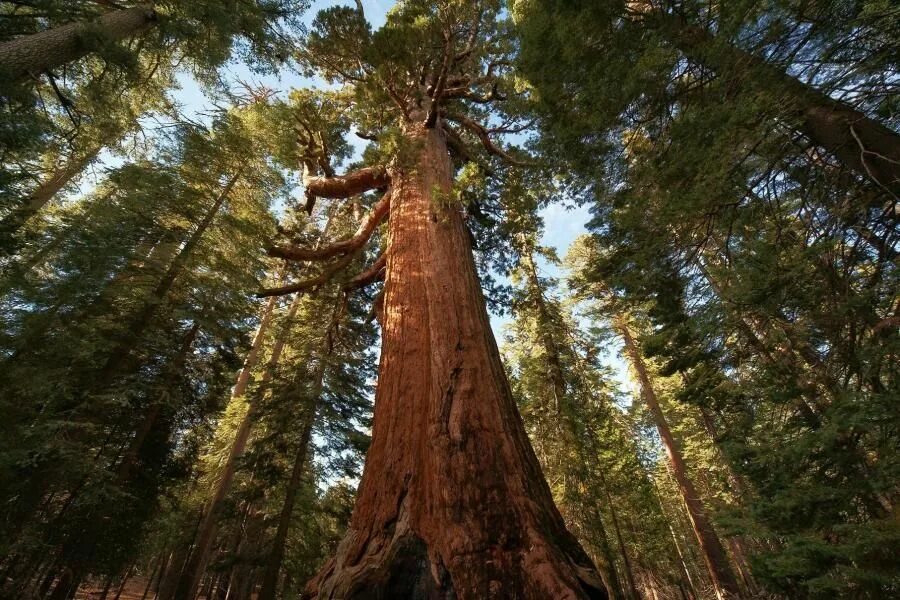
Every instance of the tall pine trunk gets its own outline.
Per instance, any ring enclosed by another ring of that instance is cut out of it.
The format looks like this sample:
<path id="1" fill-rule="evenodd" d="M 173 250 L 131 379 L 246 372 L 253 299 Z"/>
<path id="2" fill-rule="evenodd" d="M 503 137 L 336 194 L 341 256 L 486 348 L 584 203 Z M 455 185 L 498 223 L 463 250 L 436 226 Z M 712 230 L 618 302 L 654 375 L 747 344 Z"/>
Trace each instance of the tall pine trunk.
<path id="1" fill-rule="evenodd" d="M 251 400 L 247 411 L 239 426 L 215 490 L 199 528 L 194 549 L 186 565 L 179 582 L 172 596 L 172 600 L 193 600 L 196 595 L 211 554 L 224 502 L 235 476 L 238 461 L 245 451 L 258 410 L 258 403 Z M 300 305 L 302 296 L 298 295 L 293 300 L 286 316 L 286 321 L 275 342 L 261 384 L 263 388 L 269 383 L 278 364 L 289 334 L 290 326 Z M 239 390 L 243 396 L 249 380 L 249 373 L 245 370 L 241 372 L 232 397 L 237 399 Z"/>
<path id="2" fill-rule="evenodd" d="M 585 444 L 579 437 L 570 415 L 578 411 L 577 407 L 565 408 L 568 387 L 562 359 L 562 349 L 558 337 L 554 316 L 545 298 L 544 291 L 530 247 L 525 247 L 521 258 L 530 292 L 537 310 L 537 324 L 538 340 L 543 349 L 548 369 L 547 375 L 553 391 L 554 403 L 552 413 L 556 432 L 544 435 L 558 436 L 569 450 L 575 450 L 577 460 L 585 464 L 596 459 L 597 454 L 590 448 L 585 448 Z M 615 560 L 600 510 L 598 506 L 577 506 L 577 501 L 561 501 L 562 513 L 586 512 L 590 515 L 583 526 L 592 530 L 592 540 L 599 554 L 596 565 L 611 600 L 619 600 L 626 597 L 616 569 Z M 575 490 L 586 482 L 583 473 L 572 475 L 580 468 L 577 464 L 563 467 L 566 471 L 564 481 L 566 490 Z"/>
<path id="3" fill-rule="evenodd" d="M 873 181 L 896 197 L 900 197 L 900 134 L 885 126 L 845 103 L 831 98 L 826 94 L 800 81 L 762 59 L 719 39 L 703 28 L 688 25 L 679 17 L 658 11 L 653 17 L 659 25 L 659 30 L 685 55 L 716 71 L 723 77 L 749 77 L 745 87 L 765 86 L 776 94 L 783 94 L 797 119 L 800 131 L 817 145 L 823 148 L 856 173 Z"/>
<path id="4" fill-rule="evenodd" d="M 626 353 L 638 377 L 643 398 L 655 423 L 689 514 L 691 524 L 700 547 L 707 569 L 720 597 L 724 594 L 740 595 L 740 590 L 730 565 L 728 556 L 720 540 L 711 523 L 688 472 L 680 447 L 670 429 L 660 406 L 647 369 L 636 343 L 624 318 L 620 316 L 615 319 L 615 325 L 623 339 Z"/>
<path id="5" fill-rule="evenodd" d="M 84 171 L 90 163 L 94 161 L 99 153 L 100 149 L 96 148 L 76 157 L 72 157 L 62 166 L 53 172 L 27 195 L 22 205 L 13 210 L 0 221 L 0 249 L 14 245 L 7 242 L 7 238 L 13 235 L 30 219 L 43 209 L 67 185 Z"/>
<path id="6" fill-rule="evenodd" d="M 92 52 L 103 42 L 113 42 L 129 38 L 154 25 L 159 20 L 152 5 L 146 4 L 131 8 L 111 11 L 93 21 L 70 23 L 44 31 L 16 38 L 0 44 L 0 73 L 9 80 L 20 81 L 32 76 L 37 76 L 45 71 L 59 67 L 83 57 Z"/>
<path id="7" fill-rule="evenodd" d="M 461 209 L 452 199 L 450 159 L 441 131 L 423 127 L 424 113 L 421 121 L 406 124 L 405 146 L 415 160 L 391 166 L 392 186 L 383 315 L 383 337 L 372 440 L 349 529 L 336 554 L 307 586 L 305 597 L 349 600 L 362 598 L 559 599 L 607 598 L 606 590 L 585 552 L 565 527 L 532 450 L 512 396 L 490 326 Z"/>
<path id="8" fill-rule="evenodd" d="M 297 452 L 285 493 L 285 497 L 272 545 L 271 553 L 264 569 L 260 591 L 257 600 L 275 600 L 277 591 L 277 584 L 284 556 L 286 543 L 297 495 L 301 486 L 302 475 L 307 462 L 312 431 L 316 418 L 324 373 L 325 357 L 322 357 L 317 368 L 311 401 L 306 408 L 298 443 Z"/>

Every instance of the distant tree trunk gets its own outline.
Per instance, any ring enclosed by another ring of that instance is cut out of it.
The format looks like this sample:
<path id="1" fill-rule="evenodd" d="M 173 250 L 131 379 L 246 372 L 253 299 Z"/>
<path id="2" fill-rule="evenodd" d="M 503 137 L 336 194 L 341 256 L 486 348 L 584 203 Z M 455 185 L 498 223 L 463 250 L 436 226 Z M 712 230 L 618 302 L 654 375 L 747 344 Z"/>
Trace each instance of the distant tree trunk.
<path id="1" fill-rule="evenodd" d="M 16 208 L 0 221 L 0 240 L 13 234 L 42 209 L 71 181 L 83 172 L 88 165 L 95 160 L 101 149 L 97 148 L 91 150 L 76 157 L 70 157 L 68 161 L 37 186 L 25 199 L 23 205 Z"/>
<path id="2" fill-rule="evenodd" d="M 109 357 L 95 381 L 95 385 L 104 386 L 119 370 L 127 361 L 136 342 L 147 327 L 186 266 L 194 251 L 213 222 L 220 209 L 228 197 L 241 175 L 239 170 L 230 178 L 209 209 L 202 220 L 183 246 L 151 293 L 149 299 L 141 310 L 131 321 L 121 340 Z"/>
<path id="3" fill-rule="evenodd" d="M 166 555 L 164 554 L 160 560 L 153 561 L 153 566 L 148 578 L 142 594 L 140 600 L 146 600 L 147 597 L 153 585 L 154 580 L 161 571 L 164 570 L 165 566 Z"/>
<path id="4" fill-rule="evenodd" d="M 231 487 L 236 470 L 238 459 L 244 454 L 252 428 L 257 416 L 258 403 L 251 400 L 246 414 L 240 423 L 217 485 L 199 529 L 194 550 L 189 559 L 173 596 L 173 600 L 191 600 L 195 597 L 210 555 L 224 501 Z M 290 326 L 300 305 L 302 296 L 298 294 L 292 302 L 287 314 L 285 324 L 275 341 L 261 384 L 264 389 L 271 379 L 278 364 L 289 334 Z M 240 390 L 236 384 L 232 399 L 238 398 L 237 391 L 246 391 L 247 379 Z M 243 370 L 238 382 L 244 374 Z"/>
<path id="5" fill-rule="evenodd" d="M 729 563 L 728 556 L 706 513 L 705 509 L 690 478 L 678 444 L 670 430 L 659 403 L 643 358 L 626 321 L 621 315 L 615 319 L 616 327 L 623 339 L 626 352 L 638 377 L 643 397 L 653 418 L 662 441 L 686 505 L 693 529 L 701 549 L 708 570 L 720 598 L 725 594 L 740 596 L 740 590 Z"/>
<path id="6" fill-rule="evenodd" d="M 187 539 L 187 543 L 177 546 L 171 557 L 169 565 L 157 588 L 157 592 L 156 597 L 162 600 L 171 600 L 174 596 L 178 586 L 183 576 L 189 560 L 195 547 L 200 527 L 203 523 L 204 511 L 198 511 L 196 522 L 192 535 Z"/>
<path id="7" fill-rule="evenodd" d="M 618 548 L 623 560 L 625 575 L 629 588 L 629 595 L 632 600 L 640 600 L 634 575 L 634 571 L 631 562 L 622 534 L 615 503 L 611 495 L 605 476 L 600 471 L 600 484 L 604 494 L 610 512 Z"/>
<path id="8" fill-rule="evenodd" d="M 152 402 L 129 444 L 119 461 L 116 471 L 116 481 L 123 485 L 129 482 L 140 460 L 141 452 L 146 441 L 156 426 L 159 418 L 166 408 L 164 399 L 160 398 Z M 200 321 L 195 321 L 184 337 L 179 351 L 167 367 L 168 374 L 164 383 L 168 385 L 174 385 L 176 378 L 182 371 L 200 330 Z"/>
<path id="9" fill-rule="evenodd" d="M 157 400 L 149 407 L 124 453 L 113 470 L 116 484 L 123 489 L 129 489 L 134 483 L 135 474 L 144 454 L 145 445 L 150 436 L 170 435 L 171 419 L 161 419 L 166 409 L 163 400 Z M 61 551 L 60 567 L 62 572 L 71 573 L 71 580 L 79 584 L 89 572 L 90 565 L 89 560 L 96 548 L 103 543 L 102 529 L 97 529 L 98 525 L 102 528 L 102 524 L 115 517 L 101 511 L 93 521 L 87 524 L 80 534 L 65 542 Z M 184 337 L 178 352 L 167 367 L 168 372 L 164 383 L 170 385 L 174 384 L 174 377 L 181 372 L 200 330 L 200 323 L 195 321 Z M 111 511 L 118 507 L 108 506 Z"/>
<path id="10" fill-rule="evenodd" d="M 311 401 L 306 408 L 304 416 L 296 454 L 291 473 L 285 492 L 285 498 L 279 518 L 278 525 L 272 544 L 271 553 L 265 567 L 262 579 L 261 587 L 257 600 L 276 600 L 277 584 L 284 556 L 287 537 L 290 526 L 297 494 L 300 490 L 302 475 L 306 465 L 312 430 L 316 419 L 319 397 L 322 390 L 322 379 L 324 375 L 325 357 L 320 357 L 313 386 Z"/>
<path id="11" fill-rule="evenodd" d="M 596 570 L 574 537 L 568 532 L 550 494 L 516 408 L 491 330 L 461 209 L 451 197 L 450 158 L 441 131 L 423 128 L 424 112 L 406 124 L 406 147 L 416 151 L 416 160 L 392 167 L 392 190 L 384 297 L 382 354 L 376 395 L 373 434 L 350 527 L 336 554 L 307 586 L 305 597 L 350 600 L 375 597 L 448 599 L 506 598 L 571 600 L 608 597 Z"/>
<path id="12" fill-rule="evenodd" d="M 158 16 L 150 3 L 130 8 L 111 11 L 91 22 L 79 22 L 66 24 L 52 29 L 16 38 L 0 44 L 0 71 L 4 77 L 17 82 L 74 61 L 96 50 L 100 41 L 113 42 L 129 38 L 156 24 Z"/>
<path id="13" fill-rule="evenodd" d="M 651 17 L 675 47 L 687 56 L 718 72 L 720 76 L 740 81 L 742 74 L 749 72 L 750 80 L 744 86 L 762 85 L 774 87 L 773 92 L 788 95 L 787 101 L 797 117 L 800 129 L 809 139 L 829 152 L 850 169 L 876 183 L 896 198 L 900 197 L 900 134 L 844 103 L 836 100 L 793 77 L 762 59 L 712 35 L 705 28 L 688 25 L 678 16 L 656 11 Z"/>
<path id="14" fill-rule="evenodd" d="M 595 459 L 596 453 L 588 458 L 587 454 L 592 454 L 578 438 L 569 413 L 576 410 L 567 411 L 564 407 L 567 401 L 568 391 L 562 356 L 562 348 L 557 331 L 557 319 L 548 305 L 544 293 L 544 287 L 540 280 L 531 248 L 527 246 L 520 252 L 528 287 L 529 293 L 537 310 L 536 321 L 539 342 L 542 347 L 548 368 L 547 376 L 553 391 L 553 411 L 549 411 L 555 423 L 555 430 L 552 435 L 557 435 L 564 440 L 566 445 L 585 461 Z M 604 564 L 597 564 L 598 571 L 606 587 L 611 600 L 619 600 L 624 598 L 624 592 L 616 569 L 614 556 L 609 543 L 605 526 L 598 507 L 570 507 L 576 510 L 591 512 L 590 523 L 582 524 L 592 529 L 593 539 Z M 577 488 L 585 479 L 583 474 L 572 474 L 573 469 L 566 465 L 565 488 Z M 563 515 L 570 511 L 562 507 Z M 575 480 L 581 477 L 581 482 Z"/>

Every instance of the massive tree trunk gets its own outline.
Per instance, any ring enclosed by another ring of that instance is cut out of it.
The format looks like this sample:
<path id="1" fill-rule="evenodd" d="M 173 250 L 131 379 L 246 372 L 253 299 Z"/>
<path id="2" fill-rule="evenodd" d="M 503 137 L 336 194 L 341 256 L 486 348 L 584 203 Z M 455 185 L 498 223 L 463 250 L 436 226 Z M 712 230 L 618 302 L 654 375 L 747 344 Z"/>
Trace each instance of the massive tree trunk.
<path id="1" fill-rule="evenodd" d="M 13 39 L 0 44 L 0 72 L 4 78 L 18 82 L 30 76 L 36 76 L 47 70 L 61 66 L 78 59 L 96 50 L 100 41 L 114 42 L 128 38 L 154 25 L 158 19 L 157 14 L 150 4 L 112 11 L 91 22 L 81 22 L 71 23 L 44 31 Z"/>
<path id="2" fill-rule="evenodd" d="M 198 532 L 194 549 L 185 567 L 177 587 L 172 596 L 172 600 L 193 600 L 196 595 L 205 569 L 210 557 L 224 502 L 235 476 L 238 460 L 245 452 L 252 428 L 258 413 L 258 402 L 251 400 L 247 411 L 239 426 L 212 498 L 209 503 Z M 286 343 L 291 324 L 300 305 L 302 296 L 297 295 L 292 302 L 287 314 L 285 323 L 275 342 L 261 382 L 263 390 L 272 378 Z M 245 393 L 250 373 L 244 369 L 239 377 L 238 383 L 233 390 L 233 399 L 238 398 Z"/>
<path id="3" fill-rule="evenodd" d="M 720 598 L 724 594 L 739 595 L 740 591 L 730 565 L 728 556 L 708 517 L 690 477 L 679 446 L 670 429 L 660 406 L 643 358 L 625 319 L 620 316 L 615 319 L 615 326 L 623 339 L 626 353 L 638 377 L 643 398 L 653 418 L 669 459 L 673 472 L 689 514 L 692 526 L 700 547 L 710 576 Z"/>
<path id="4" fill-rule="evenodd" d="M 687 25 L 680 17 L 656 11 L 651 18 L 671 43 L 687 56 L 718 72 L 720 76 L 740 80 L 743 73 L 749 73 L 744 87 L 777 86 L 771 91 L 784 94 L 797 119 L 800 131 L 817 145 L 828 151 L 846 166 L 862 176 L 870 179 L 895 197 L 900 197 L 900 134 L 883 125 L 856 109 L 800 81 L 762 59 L 715 37 L 704 28 Z"/>
<path id="5" fill-rule="evenodd" d="M 511 395 L 487 315 L 461 208 L 452 200 L 450 162 L 442 131 L 423 127 L 424 119 L 406 125 L 406 145 L 418 155 L 413 164 L 396 164 L 391 168 L 392 192 L 385 283 L 382 351 L 375 405 L 373 435 L 350 527 L 336 554 L 308 585 L 304 596 L 320 599 L 407 598 L 451 599 L 566 599 L 607 598 L 606 592 L 591 562 L 564 524 L 552 500 Z"/>

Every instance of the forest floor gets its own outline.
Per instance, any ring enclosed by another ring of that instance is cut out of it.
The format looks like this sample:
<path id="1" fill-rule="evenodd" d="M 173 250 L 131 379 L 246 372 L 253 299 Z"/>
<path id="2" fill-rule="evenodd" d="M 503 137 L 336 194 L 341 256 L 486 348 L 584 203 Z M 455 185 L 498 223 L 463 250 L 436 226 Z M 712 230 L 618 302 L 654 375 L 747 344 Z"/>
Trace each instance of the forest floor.
<path id="1" fill-rule="evenodd" d="M 128 580 L 118 600 L 141 600 L 147 584 L 147 577 L 136 576 Z M 82 587 L 76 595 L 76 600 L 96 600 L 102 596 L 102 583 L 99 582 L 92 585 Z M 118 588 L 114 585 L 107 595 L 108 600 L 113 600 L 116 596 Z M 147 596 L 148 599 L 152 599 L 153 595 L 152 590 Z"/>
<path id="2" fill-rule="evenodd" d="M 143 576 L 136 576 L 129 579 L 118 599 L 121 600 L 141 600 L 147 585 L 147 578 Z M 76 595 L 75 600 L 98 600 L 102 594 L 102 581 L 88 586 L 82 587 Z M 114 584 L 107 595 L 107 600 L 115 600 L 118 589 Z M 147 595 L 146 600 L 152 600 L 155 594 L 151 591 Z M 197 600 L 205 600 L 205 596 L 200 595 Z"/>

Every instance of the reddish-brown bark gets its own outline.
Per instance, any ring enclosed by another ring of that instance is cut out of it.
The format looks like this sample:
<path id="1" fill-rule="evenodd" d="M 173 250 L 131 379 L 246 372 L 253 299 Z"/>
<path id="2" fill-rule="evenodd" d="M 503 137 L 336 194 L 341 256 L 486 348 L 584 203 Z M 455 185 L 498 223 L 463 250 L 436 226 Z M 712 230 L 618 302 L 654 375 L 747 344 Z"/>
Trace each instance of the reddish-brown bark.
<path id="1" fill-rule="evenodd" d="M 307 212 L 311 213 L 316 198 L 327 198 L 342 199 L 374 189 L 386 186 L 389 182 L 388 172 L 382 167 L 368 167 L 342 176 L 326 177 L 304 177 L 305 192 L 307 200 L 306 207 Z"/>
<path id="2" fill-rule="evenodd" d="M 728 556 L 709 518 L 690 477 L 678 443 L 671 431 L 659 403 L 647 369 L 636 343 L 624 318 L 618 317 L 615 324 L 624 341 L 625 351 L 638 377 L 643 398 L 654 420 L 684 501 L 708 571 L 719 596 L 725 594 L 740 596 L 740 590 L 730 565 Z"/>
<path id="3" fill-rule="evenodd" d="M 424 113 L 407 124 L 407 144 L 418 152 L 417 163 L 391 167 L 392 193 L 383 316 L 383 341 L 372 439 L 350 527 L 336 554 L 306 588 L 306 598 L 351 600 L 359 598 L 556 599 L 607 598 L 605 589 L 588 557 L 563 524 L 518 415 L 491 331 L 461 209 L 450 198 L 450 160 L 441 128 L 426 129 Z"/>

